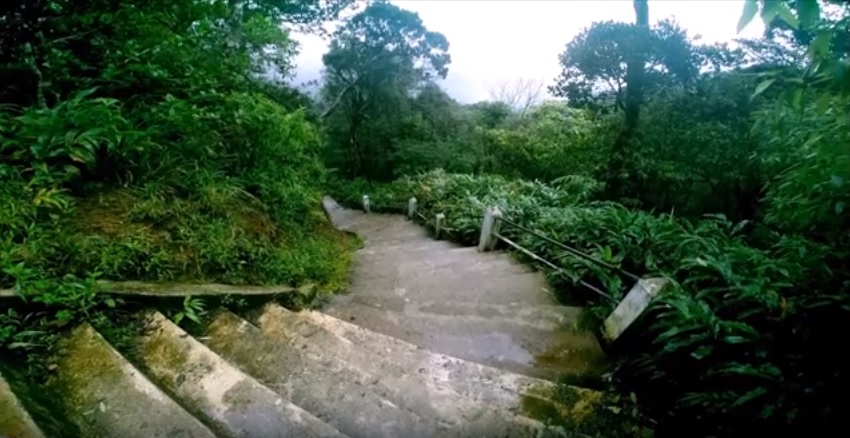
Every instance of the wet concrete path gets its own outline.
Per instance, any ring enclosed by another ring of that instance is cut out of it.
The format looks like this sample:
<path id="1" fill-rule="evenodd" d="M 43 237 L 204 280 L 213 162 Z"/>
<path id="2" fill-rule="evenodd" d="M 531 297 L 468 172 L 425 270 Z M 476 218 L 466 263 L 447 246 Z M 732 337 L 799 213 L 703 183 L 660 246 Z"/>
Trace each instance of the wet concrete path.
<path id="1" fill-rule="evenodd" d="M 577 332 L 574 327 L 582 309 L 559 305 L 551 292 L 544 275 L 516 261 L 507 253 L 480 253 L 474 248 L 468 248 L 430 238 L 425 229 L 399 215 L 368 214 L 342 208 L 331 199 L 325 198 L 325 207 L 337 227 L 358 234 L 365 243 L 356 255 L 349 293 L 334 298 L 324 312 L 363 327 L 401 339 L 432 351 L 536 377 L 552 379 L 564 374 L 585 377 L 599 375 L 605 371 L 605 357 L 595 339 L 590 335 Z"/>

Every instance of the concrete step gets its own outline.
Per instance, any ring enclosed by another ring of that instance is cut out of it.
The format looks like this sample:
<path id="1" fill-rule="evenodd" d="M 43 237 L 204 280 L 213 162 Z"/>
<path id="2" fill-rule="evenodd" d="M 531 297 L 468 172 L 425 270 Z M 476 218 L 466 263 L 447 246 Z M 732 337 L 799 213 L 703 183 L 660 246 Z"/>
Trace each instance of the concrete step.
<path id="1" fill-rule="evenodd" d="M 471 309 L 474 304 L 465 303 L 454 308 L 461 312 L 466 308 L 466 315 L 440 314 L 421 310 L 414 301 L 399 311 L 390 310 L 369 304 L 359 304 L 371 298 L 358 297 L 350 303 L 338 306 L 334 304 L 325 310 L 327 314 L 377 332 L 400 339 L 433 351 L 499 368 L 542 378 L 554 379 L 564 373 L 582 377 L 602 375 L 606 368 L 606 358 L 595 338 L 591 335 L 577 332 L 571 321 L 559 325 L 553 320 L 535 320 L 533 311 L 526 307 L 526 312 L 533 317 L 525 319 L 519 312 L 512 317 L 496 318 L 475 315 Z M 506 313 L 511 306 L 490 305 L 490 308 Z M 448 308 L 457 303 L 446 303 L 444 307 Z"/>
<path id="2" fill-rule="evenodd" d="M 149 317 L 145 334 L 138 341 L 138 355 L 143 364 L 142 369 L 165 390 L 176 397 L 184 406 L 213 427 L 219 436 L 236 437 L 340 437 L 345 436 L 336 429 L 293 404 L 232 365 L 185 332 L 157 311 Z"/>
<path id="3" fill-rule="evenodd" d="M 431 251 L 432 252 L 438 251 L 440 252 L 449 251 L 462 248 L 455 244 L 447 241 L 422 238 L 398 241 L 370 242 L 363 248 L 356 252 L 356 257 L 378 255 L 389 255 L 399 253 L 410 254 L 414 254 Z"/>
<path id="4" fill-rule="evenodd" d="M 333 360 L 350 371 L 359 375 L 359 380 L 371 382 L 380 395 L 432 422 L 449 425 L 455 432 L 473 436 L 526 436 L 536 431 L 544 430 L 546 425 L 520 414 L 520 395 L 496 386 L 480 385 L 484 393 L 469 392 L 471 381 L 457 382 L 450 379 L 441 380 L 438 376 L 444 369 L 435 370 L 430 367 L 442 359 L 442 355 L 433 355 L 427 363 L 419 363 L 410 369 L 400 366 L 382 347 L 393 348 L 384 343 L 372 347 L 384 354 L 378 355 L 325 329 L 299 314 L 291 312 L 277 305 L 269 304 L 256 319 L 258 327 L 268 337 L 298 350 L 303 354 L 316 361 Z"/>
<path id="5" fill-rule="evenodd" d="M 414 223 L 398 221 L 390 225 L 378 229 L 374 229 L 373 232 L 366 232 L 363 238 L 365 242 L 371 245 L 392 245 L 402 243 L 409 243 L 412 241 L 429 238 L 429 234 L 427 229 Z"/>
<path id="6" fill-rule="evenodd" d="M 222 312 L 216 316 L 208 328 L 205 343 L 214 351 L 282 396 L 351 437 L 412 437 L 453 436 L 444 425 L 429 424 L 417 415 L 400 407 L 375 393 L 372 382 L 362 380 L 359 374 L 351 372 L 329 356 L 322 361 L 308 359 L 299 350 L 265 337 L 258 328 L 229 312 Z"/>
<path id="7" fill-rule="evenodd" d="M 425 301 L 414 300 L 396 296 L 370 296 L 346 294 L 335 296 L 327 308 L 332 311 L 350 304 L 363 305 L 386 311 L 417 315 L 430 315 L 475 320 L 499 321 L 503 323 L 543 330 L 553 331 L 565 328 L 573 328 L 578 322 L 583 311 L 582 307 L 576 307 L 557 305 L 533 305 L 522 303 L 500 304 L 493 304 L 484 302 L 440 301 L 429 300 Z"/>
<path id="8" fill-rule="evenodd" d="M 432 257 L 450 264 L 457 262 L 468 262 L 472 259 L 490 261 L 494 262 L 500 260 L 518 266 L 525 266 L 507 253 L 499 252 L 479 252 L 476 247 L 462 246 L 446 241 L 430 239 L 432 240 L 410 242 L 406 245 L 397 247 L 397 251 L 377 251 L 369 247 L 364 247 L 357 254 L 365 259 L 374 258 L 383 261 L 415 262 Z M 402 257 L 400 258 L 389 258 L 387 257 Z"/>
<path id="9" fill-rule="evenodd" d="M 359 280 L 356 275 L 352 284 L 348 289 L 350 293 L 366 296 L 407 298 L 412 300 L 495 304 L 506 305 L 523 303 L 533 305 L 556 305 L 557 301 L 542 273 L 506 273 L 496 270 L 492 273 L 484 271 L 472 274 L 464 269 L 463 265 L 456 265 L 457 273 L 443 272 L 434 272 L 430 275 L 400 276 L 392 274 L 393 268 L 385 268 L 386 277 L 374 277 L 370 280 Z"/>
<path id="10" fill-rule="evenodd" d="M 30 415 L 13 392 L 12 389 L 2 375 L 0 375 L 0 437 L 29 438 L 42 438 L 45 436 L 35 423 Z"/>
<path id="11" fill-rule="evenodd" d="M 51 383 L 59 394 L 63 394 L 63 403 L 69 417 L 80 429 L 82 437 L 123 437 L 130 438 L 169 437 L 214 437 L 213 432 L 185 410 L 143 375 L 87 323 L 76 328 L 63 343 L 57 362 L 58 372 L 56 379 Z"/>
<path id="12" fill-rule="evenodd" d="M 460 248 L 447 251 L 439 250 L 432 254 L 428 252 L 419 252 L 412 256 L 408 254 L 384 254 L 378 257 L 356 257 L 354 264 L 354 283 L 380 279 L 413 278 L 424 276 L 438 275 L 447 281 L 456 280 L 468 275 L 493 276 L 500 277 L 535 272 L 532 268 L 518 263 L 508 257 L 484 253 L 477 253 L 474 248 Z M 379 266 L 379 269 L 371 269 Z"/>
<path id="13" fill-rule="evenodd" d="M 482 404 L 513 418 L 503 418 L 501 422 L 514 421 L 521 417 L 543 420 L 547 416 L 539 415 L 541 411 L 558 413 L 579 429 L 585 425 L 592 426 L 597 419 L 595 415 L 601 411 L 601 393 L 592 390 L 560 387 L 553 382 L 511 372 L 431 351 L 400 339 L 367 329 L 320 312 L 308 311 L 293 313 L 274 305 L 266 307 L 258 322 L 263 332 L 303 351 L 307 354 L 324 355 L 333 354 L 348 365 L 389 384 L 403 387 L 412 394 L 426 392 L 435 403 L 439 401 L 457 405 L 460 411 Z M 567 391 L 571 394 L 569 403 L 563 396 Z"/>

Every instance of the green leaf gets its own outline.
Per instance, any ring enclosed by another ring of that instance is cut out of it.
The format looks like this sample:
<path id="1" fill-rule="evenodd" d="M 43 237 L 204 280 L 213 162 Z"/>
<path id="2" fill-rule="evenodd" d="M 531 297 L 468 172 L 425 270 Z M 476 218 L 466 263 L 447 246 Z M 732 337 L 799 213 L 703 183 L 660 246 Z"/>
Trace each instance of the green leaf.
<path id="1" fill-rule="evenodd" d="M 770 0 L 766 0 L 762 2 L 761 18 L 765 24 L 770 23 L 773 19 L 777 17 L 778 13 L 778 8 L 781 3 L 780 1 Z"/>
<path id="2" fill-rule="evenodd" d="M 759 9 L 758 0 L 745 0 L 744 7 L 742 14 L 737 25 L 737 32 L 740 33 L 753 19 L 757 13 Z"/>
<path id="3" fill-rule="evenodd" d="M 813 27 L 817 22 L 820 16 L 820 8 L 817 0 L 797 0 L 796 5 L 800 24 L 803 29 L 807 29 Z"/>
<path id="4" fill-rule="evenodd" d="M 801 106 L 803 94 L 803 88 L 797 88 L 786 93 L 786 98 L 788 103 L 791 108 L 795 110 L 801 110 L 802 106 Z"/>
<path id="5" fill-rule="evenodd" d="M 775 2 L 779 4 L 776 7 L 777 14 L 781 20 L 782 20 L 794 29 L 798 29 L 800 24 L 797 18 L 786 4 L 782 2 Z"/>
<path id="6" fill-rule="evenodd" d="M 734 407 L 740 406 L 748 402 L 764 395 L 768 392 L 764 387 L 760 387 L 755 389 L 748 392 L 742 396 L 737 399 L 732 405 Z"/>
<path id="7" fill-rule="evenodd" d="M 830 50 L 833 33 L 832 32 L 824 31 L 823 32 L 819 32 L 809 46 L 808 53 L 809 58 L 813 60 L 819 60 L 828 57 Z"/>
<path id="8" fill-rule="evenodd" d="M 832 101 L 833 96 L 828 93 L 823 93 L 818 99 L 815 104 L 816 111 L 819 113 L 824 113 L 829 107 Z"/>
<path id="9" fill-rule="evenodd" d="M 186 314 L 186 317 L 197 324 L 201 324 L 201 321 L 198 315 L 193 312 L 191 312 Z"/>
<path id="10" fill-rule="evenodd" d="M 769 88 L 776 80 L 775 78 L 771 78 L 773 79 L 768 79 L 763 81 L 759 83 L 755 90 L 753 94 L 753 97 L 757 96 L 761 94 Z"/>

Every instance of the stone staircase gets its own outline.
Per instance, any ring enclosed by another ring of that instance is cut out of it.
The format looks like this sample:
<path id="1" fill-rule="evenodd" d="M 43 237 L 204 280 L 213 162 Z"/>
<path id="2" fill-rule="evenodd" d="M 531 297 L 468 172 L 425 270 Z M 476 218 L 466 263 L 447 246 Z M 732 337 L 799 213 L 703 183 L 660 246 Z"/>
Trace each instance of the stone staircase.
<path id="1" fill-rule="evenodd" d="M 430 239 L 423 229 L 399 216 L 366 214 L 343 209 L 327 198 L 325 207 L 337 227 L 359 233 L 366 245 L 357 254 L 350 293 L 337 297 L 322 311 L 292 312 L 272 302 L 244 316 L 221 310 L 202 333 L 190 335 L 160 313 L 151 313 L 133 348 L 117 350 L 89 325 L 78 326 L 62 342 L 51 387 L 62 389 L 57 413 L 75 432 L 67 436 L 102 437 L 477 437 L 581 436 L 599 424 L 599 392 L 555 384 L 551 379 L 565 372 L 581 377 L 604 372 L 604 358 L 595 339 L 572 330 L 580 309 L 558 306 L 541 275 L 517 263 L 505 254 L 485 253 Z M 25 395 L 20 397 L 0 376 L 0 437 L 60 436 L 40 428 L 39 415 L 29 415 Z"/>

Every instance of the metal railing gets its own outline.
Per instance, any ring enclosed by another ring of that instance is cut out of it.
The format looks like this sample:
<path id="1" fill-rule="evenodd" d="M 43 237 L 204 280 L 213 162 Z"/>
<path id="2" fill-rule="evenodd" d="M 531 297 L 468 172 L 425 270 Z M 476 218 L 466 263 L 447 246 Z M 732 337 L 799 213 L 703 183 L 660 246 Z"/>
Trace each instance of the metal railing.
<path id="1" fill-rule="evenodd" d="M 569 246 L 546 235 L 505 218 L 497 207 L 488 208 L 485 213 L 481 229 L 481 236 L 479 242 L 479 251 L 489 251 L 494 249 L 498 241 L 503 242 L 513 249 L 527 256 L 536 262 L 558 273 L 565 273 L 564 269 L 553 262 L 536 253 L 507 237 L 501 232 L 503 224 L 541 240 L 564 252 L 564 256 L 573 256 L 586 263 L 591 263 L 612 271 L 636 283 L 642 281 L 640 277 L 621 268 L 599 259 L 577 249 Z M 598 287 L 580 278 L 574 280 L 574 282 L 610 301 L 615 302 L 618 301 L 609 294 Z"/>

